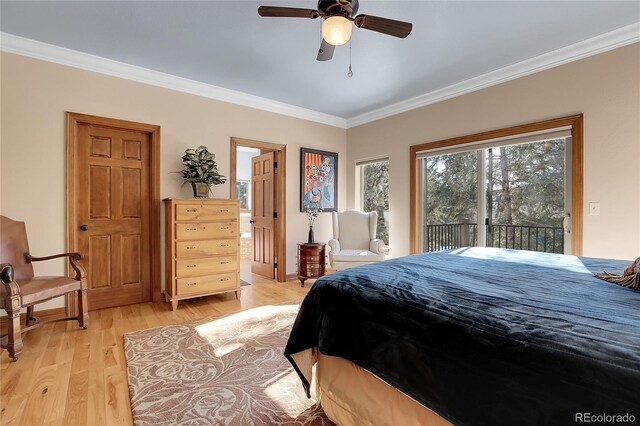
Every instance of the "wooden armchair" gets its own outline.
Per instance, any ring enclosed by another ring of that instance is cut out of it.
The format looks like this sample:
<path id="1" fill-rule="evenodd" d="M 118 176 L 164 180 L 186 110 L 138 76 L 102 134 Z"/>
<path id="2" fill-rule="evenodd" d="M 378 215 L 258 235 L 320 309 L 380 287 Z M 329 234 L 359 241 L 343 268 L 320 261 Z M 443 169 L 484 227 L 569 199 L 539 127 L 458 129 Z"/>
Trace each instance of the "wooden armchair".
<path id="1" fill-rule="evenodd" d="M 23 346 L 21 337 L 23 333 L 41 324 L 40 319 L 34 316 L 34 305 L 72 292 L 77 292 L 78 300 L 78 316 L 64 318 L 59 320 L 68 320 L 77 319 L 80 326 L 86 329 L 88 325 L 88 311 L 86 293 L 87 286 L 84 267 L 78 262 L 83 256 L 79 253 L 66 253 L 43 257 L 34 257 L 29 254 L 28 241 L 24 222 L 15 221 L 0 215 L 0 307 L 7 312 L 7 329 L 8 333 L 1 336 L 0 347 L 7 349 L 11 358 L 16 361 L 21 352 Z M 32 262 L 48 260 L 63 257 L 68 257 L 71 265 L 75 272 L 75 278 L 59 276 L 34 277 Z M 25 327 L 21 329 L 20 312 L 24 306 L 27 310 Z"/>

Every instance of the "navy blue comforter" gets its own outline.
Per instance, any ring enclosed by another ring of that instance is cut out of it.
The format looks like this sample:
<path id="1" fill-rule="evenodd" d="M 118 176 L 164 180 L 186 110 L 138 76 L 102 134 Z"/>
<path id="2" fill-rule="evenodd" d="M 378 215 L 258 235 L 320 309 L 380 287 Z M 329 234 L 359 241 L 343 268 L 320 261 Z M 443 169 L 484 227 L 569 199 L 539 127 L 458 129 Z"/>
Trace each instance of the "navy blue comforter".
<path id="1" fill-rule="evenodd" d="M 500 249 L 467 248 L 410 256 L 337 272 L 319 279 L 303 301 L 284 353 L 294 363 L 290 355 L 314 347 L 326 355 L 343 357 L 366 369 L 456 424 L 475 425 L 575 424 L 576 413 L 619 415 L 630 413 L 640 420 L 640 293 L 594 278 L 592 272 L 621 272 L 629 262 Z M 305 388 L 310 386 L 301 375 Z"/>

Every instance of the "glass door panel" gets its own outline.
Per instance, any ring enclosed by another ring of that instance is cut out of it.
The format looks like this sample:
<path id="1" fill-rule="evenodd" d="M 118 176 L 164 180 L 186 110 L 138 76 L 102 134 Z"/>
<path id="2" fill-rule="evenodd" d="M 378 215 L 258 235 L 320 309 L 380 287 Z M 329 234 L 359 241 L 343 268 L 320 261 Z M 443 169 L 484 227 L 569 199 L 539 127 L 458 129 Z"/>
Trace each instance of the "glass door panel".
<path id="1" fill-rule="evenodd" d="M 421 210 L 422 218 L 422 250 L 426 252 L 477 245 L 478 237 L 478 174 L 479 150 L 426 157 L 420 160 L 420 166 L 422 198 Z"/>
<path id="2" fill-rule="evenodd" d="M 522 143 L 485 149 L 487 172 L 487 215 L 486 226 L 487 246 L 557 253 L 564 253 L 565 230 L 562 225 L 565 214 L 565 177 L 566 173 L 565 160 L 566 156 L 565 138 L 528 143 Z"/>

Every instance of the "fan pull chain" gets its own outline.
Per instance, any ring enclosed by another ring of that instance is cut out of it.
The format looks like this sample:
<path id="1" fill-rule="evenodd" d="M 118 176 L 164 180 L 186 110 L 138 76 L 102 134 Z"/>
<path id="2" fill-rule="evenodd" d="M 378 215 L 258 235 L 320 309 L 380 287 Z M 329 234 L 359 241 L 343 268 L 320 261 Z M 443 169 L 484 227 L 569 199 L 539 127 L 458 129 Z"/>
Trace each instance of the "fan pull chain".
<path id="1" fill-rule="evenodd" d="M 349 66 L 347 75 L 349 78 L 353 77 L 354 74 L 352 70 L 352 53 L 351 55 L 352 47 L 352 37 L 349 41 Z"/>

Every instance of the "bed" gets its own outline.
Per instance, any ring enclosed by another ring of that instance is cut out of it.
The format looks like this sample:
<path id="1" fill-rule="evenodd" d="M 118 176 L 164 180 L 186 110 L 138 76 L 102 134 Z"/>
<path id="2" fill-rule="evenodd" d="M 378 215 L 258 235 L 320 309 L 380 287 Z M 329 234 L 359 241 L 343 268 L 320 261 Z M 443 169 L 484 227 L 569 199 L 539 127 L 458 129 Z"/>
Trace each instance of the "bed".
<path id="1" fill-rule="evenodd" d="M 592 272 L 622 271 L 630 262 L 491 248 L 465 248 L 434 253 L 414 255 L 337 272 L 317 280 L 303 301 L 284 352 L 291 361 L 309 396 L 313 386 L 328 416 L 340 424 L 382 424 L 539 425 L 573 424 L 582 413 L 640 416 L 640 292 L 594 278 Z"/>

